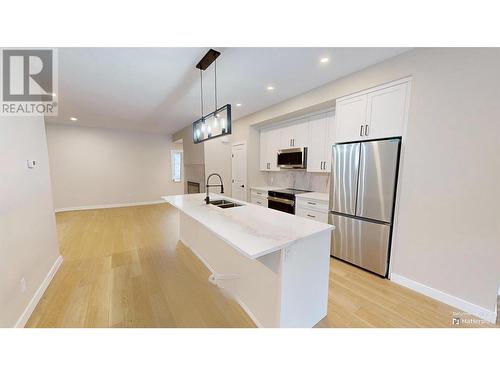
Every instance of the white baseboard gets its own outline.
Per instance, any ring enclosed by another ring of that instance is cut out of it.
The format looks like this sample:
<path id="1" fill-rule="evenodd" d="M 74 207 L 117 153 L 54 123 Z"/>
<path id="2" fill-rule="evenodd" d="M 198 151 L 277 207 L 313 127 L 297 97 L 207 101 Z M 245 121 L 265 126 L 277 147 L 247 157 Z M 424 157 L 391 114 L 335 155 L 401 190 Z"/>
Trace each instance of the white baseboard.
<path id="1" fill-rule="evenodd" d="M 55 209 L 55 213 L 60 212 L 72 211 L 85 210 L 100 209 L 113 208 L 126 207 L 135 206 L 148 205 L 166 203 L 166 200 L 157 200 L 153 201 L 135 202 L 126 203 L 99 205 L 82 206 L 61 208 Z"/>
<path id="2" fill-rule="evenodd" d="M 50 283 L 63 261 L 63 257 L 59 256 L 49 271 L 47 275 L 39 287 L 16 323 L 14 327 L 17 328 L 23 328 L 27 322 Z"/>
<path id="3" fill-rule="evenodd" d="M 496 322 L 497 311 L 492 311 L 459 298 L 448 294 L 428 286 L 394 273 L 391 276 L 391 281 L 395 283 L 403 286 L 444 303 L 463 311 L 471 314 L 489 322 L 494 323 Z"/>

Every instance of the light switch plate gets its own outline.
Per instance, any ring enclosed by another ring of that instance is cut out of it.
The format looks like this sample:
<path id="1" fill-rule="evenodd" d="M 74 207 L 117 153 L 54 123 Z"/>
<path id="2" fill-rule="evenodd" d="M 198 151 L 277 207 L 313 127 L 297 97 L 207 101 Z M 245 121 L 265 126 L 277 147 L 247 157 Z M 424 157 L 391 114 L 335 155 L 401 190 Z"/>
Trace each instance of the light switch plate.
<path id="1" fill-rule="evenodd" d="M 32 169 L 36 167 L 37 163 L 37 161 L 35 160 L 27 160 L 27 164 L 28 168 Z"/>

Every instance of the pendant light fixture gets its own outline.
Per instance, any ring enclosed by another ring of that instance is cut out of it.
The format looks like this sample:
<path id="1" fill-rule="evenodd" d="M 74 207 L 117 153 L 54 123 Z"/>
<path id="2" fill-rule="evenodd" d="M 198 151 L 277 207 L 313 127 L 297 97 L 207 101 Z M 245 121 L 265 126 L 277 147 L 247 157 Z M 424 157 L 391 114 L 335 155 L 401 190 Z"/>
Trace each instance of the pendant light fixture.
<path id="1" fill-rule="evenodd" d="M 231 105 L 227 104 L 221 108 L 217 108 L 217 66 L 216 59 L 220 56 L 220 52 L 210 49 L 195 67 L 200 70 L 201 113 L 201 117 L 193 123 L 193 140 L 195 144 L 214 138 L 231 134 L 232 129 L 231 112 Z M 215 102 L 215 106 L 214 111 L 204 116 L 203 78 L 203 72 L 213 63 L 215 63 L 214 70 L 215 86 L 215 94 L 214 98 Z"/>

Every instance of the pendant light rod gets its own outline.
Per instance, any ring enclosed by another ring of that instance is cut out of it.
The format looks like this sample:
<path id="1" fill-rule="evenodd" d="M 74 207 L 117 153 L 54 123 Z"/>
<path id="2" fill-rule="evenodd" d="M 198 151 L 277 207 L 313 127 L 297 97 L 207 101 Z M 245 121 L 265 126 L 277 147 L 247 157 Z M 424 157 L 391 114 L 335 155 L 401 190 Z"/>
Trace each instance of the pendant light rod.
<path id="1" fill-rule="evenodd" d="M 200 85 L 201 91 L 201 117 L 202 119 L 204 115 L 204 111 L 203 92 L 203 70 L 200 69 L 200 79 L 201 87 Z"/>
<path id="2" fill-rule="evenodd" d="M 214 96 L 215 100 L 215 111 L 217 111 L 217 79 L 217 63 L 215 60 L 215 67 L 214 65 L 215 71 L 214 69 L 215 82 L 214 86 L 215 88 L 215 92 Z"/>

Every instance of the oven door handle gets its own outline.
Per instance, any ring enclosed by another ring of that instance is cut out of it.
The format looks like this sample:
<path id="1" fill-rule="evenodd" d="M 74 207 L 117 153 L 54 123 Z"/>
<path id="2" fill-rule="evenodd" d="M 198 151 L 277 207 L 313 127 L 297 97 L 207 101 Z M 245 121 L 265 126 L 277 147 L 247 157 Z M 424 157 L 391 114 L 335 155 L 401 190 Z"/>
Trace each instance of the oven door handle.
<path id="1" fill-rule="evenodd" d="M 293 207 L 295 204 L 296 203 L 292 200 L 284 199 L 285 198 L 269 197 L 268 195 L 267 200 L 271 201 L 285 204 L 289 205 Z"/>

